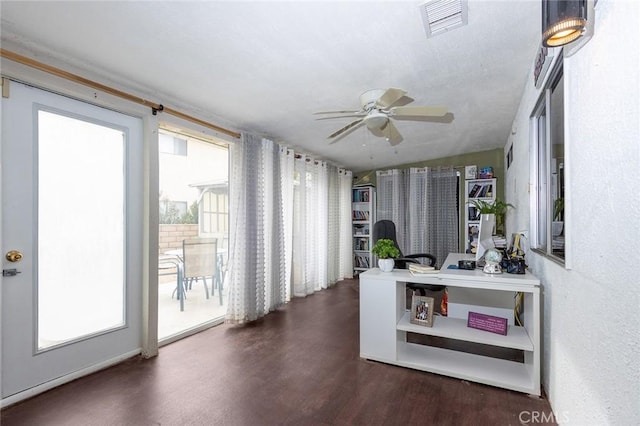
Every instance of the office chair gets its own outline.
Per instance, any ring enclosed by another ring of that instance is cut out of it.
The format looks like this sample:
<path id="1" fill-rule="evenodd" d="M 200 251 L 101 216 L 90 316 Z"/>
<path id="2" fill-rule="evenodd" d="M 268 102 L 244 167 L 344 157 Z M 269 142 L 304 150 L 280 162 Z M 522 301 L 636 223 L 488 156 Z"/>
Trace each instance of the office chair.
<path id="1" fill-rule="evenodd" d="M 416 254 L 404 255 L 398 245 L 396 238 L 396 228 L 394 222 L 390 220 L 381 220 L 374 223 L 373 236 L 374 245 L 379 239 L 383 238 L 392 240 L 400 252 L 400 257 L 395 259 L 395 266 L 399 269 L 408 269 L 408 263 L 420 263 L 417 259 L 423 258 L 428 260 L 428 266 L 435 266 L 436 262 L 435 256 L 428 254 Z M 417 283 L 407 283 L 407 287 L 413 291 L 419 291 L 421 295 L 426 295 L 426 290 L 435 291 L 442 291 L 446 286 Z"/>

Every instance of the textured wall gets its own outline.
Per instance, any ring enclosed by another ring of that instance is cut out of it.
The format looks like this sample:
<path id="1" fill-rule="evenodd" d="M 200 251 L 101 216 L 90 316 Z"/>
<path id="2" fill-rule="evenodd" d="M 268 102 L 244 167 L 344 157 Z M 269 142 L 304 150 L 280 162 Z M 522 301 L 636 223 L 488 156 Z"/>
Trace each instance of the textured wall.
<path id="1" fill-rule="evenodd" d="M 528 263 L 544 285 L 543 346 L 543 382 L 558 420 L 566 424 L 589 425 L 640 425 L 640 289 L 638 276 L 640 228 L 640 57 L 640 2 L 600 0 L 596 10 L 595 36 L 583 48 L 565 62 L 565 95 L 567 167 L 567 237 L 572 249 L 570 270 L 534 253 L 527 253 Z M 509 232 L 529 230 L 529 118 L 539 95 L 530 76 L 514 125 L 514 130 L 505 147 L 514 146 L 514 162 L 508 170 L 505 188 L 507 200 L 518 207 L 509 214 Z"/>

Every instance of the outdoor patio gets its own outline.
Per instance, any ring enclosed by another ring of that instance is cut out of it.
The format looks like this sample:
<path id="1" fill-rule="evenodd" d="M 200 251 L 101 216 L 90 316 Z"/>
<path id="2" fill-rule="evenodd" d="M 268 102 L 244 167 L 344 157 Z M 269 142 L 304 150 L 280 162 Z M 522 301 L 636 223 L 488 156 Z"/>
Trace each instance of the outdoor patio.
<path id="1" fill-rule="evenodd" d="M 226 312 L 227 295 L 226 288 L 223 292 L 223 304 L 221 305 L 218 291 L 206 298 L 205 292 L 202 280 L 193 283 L 192 288 L 185 292 L 184 311 L 180 311 L 180 304 L 174 293 L 176 286 L 176 275 L 161 275 L 159 279 L 159 312 L 158 339 L 162 340 L 197 327 L 208 322 L 212 322 L 223 318 Z M 211 279 L 207 279 L 207 284 L 211 292 Z"/>

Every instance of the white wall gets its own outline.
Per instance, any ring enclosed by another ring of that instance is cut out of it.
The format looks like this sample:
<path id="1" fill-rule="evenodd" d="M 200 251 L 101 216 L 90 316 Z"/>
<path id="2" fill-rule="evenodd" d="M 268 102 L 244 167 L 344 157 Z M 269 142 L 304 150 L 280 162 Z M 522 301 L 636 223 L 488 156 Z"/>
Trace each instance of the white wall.
<path id="1" fill-rule="evenodd" d="M 530 251 L 527 255 L 528 264 L 543 283 L 543 382 L 556 417 L 560 422 L 575 425 L 640 425 L 640 172 L 640 2 L 600 0 L 596 8 L 595 35 L 583 48 L 565 61 L 565 93 L 567 172 L 567 222 L 572 250 L 570 270 Z M 514 130 L 505 147 L 505 153 L 513 141 L 514 162 L 506 173 L 506 200 L 517 207 L 508 216 L 509 232 L 529 229 L 530 202 L 529 185 L 529 117 L 541 91 L 535 89 L 531 73 L 514 124 Z"/>
<path id="2" fill-rule="evenodd" d="M 198 189 L 188 185 L 218 180 L 228 180 L 228 149 L 192 138 L 183 137 L 188 140 L 187 155 L 183 156 L 164 153 L 159 153 L 160 183 L 160 191 L 164 200 L 164 196 L 173 201 L 187 201 L 187 209 L 196 201 L 199 194 Z"/>

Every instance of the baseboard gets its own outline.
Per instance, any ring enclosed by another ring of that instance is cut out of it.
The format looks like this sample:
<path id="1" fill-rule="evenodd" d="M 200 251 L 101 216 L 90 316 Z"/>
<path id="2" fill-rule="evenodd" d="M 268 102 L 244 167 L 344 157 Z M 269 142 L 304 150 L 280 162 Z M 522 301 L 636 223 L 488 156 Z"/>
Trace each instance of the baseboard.
<path id="1" fill-rule="evenodd" d="M 64 384 L 79 378 L 109 367 L 140 354 L 141 352 L 141 348 L 122 354 L 116 357 L 91 366 L 71 373 L 67 375 L 60 377 L 26 390 L 7 397 L 0 400 L 0 408 L 4 408 Z"/>

